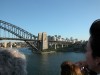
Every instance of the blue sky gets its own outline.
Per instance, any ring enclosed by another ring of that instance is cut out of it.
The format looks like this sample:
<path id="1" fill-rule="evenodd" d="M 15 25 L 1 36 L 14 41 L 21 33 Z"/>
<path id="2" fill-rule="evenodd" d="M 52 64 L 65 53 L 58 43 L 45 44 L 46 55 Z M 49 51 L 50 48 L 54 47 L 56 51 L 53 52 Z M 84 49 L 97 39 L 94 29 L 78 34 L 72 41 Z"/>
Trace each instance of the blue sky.
<path id="1" fill-rule="evenodd" d="M 99 18 L 100 18 L 100 0 L 0 0 L 0 19 L 18 26 L 30 32 L 35 35 L 38 35 L 39 32 L 47 32 L 48 35 L 60 35 L 65 38 L 66 37 L 71 38 L 69 37 L 78 38 L 80 40 L 88 40 L 89 34 L 89 28 L 93 21 Z"/>

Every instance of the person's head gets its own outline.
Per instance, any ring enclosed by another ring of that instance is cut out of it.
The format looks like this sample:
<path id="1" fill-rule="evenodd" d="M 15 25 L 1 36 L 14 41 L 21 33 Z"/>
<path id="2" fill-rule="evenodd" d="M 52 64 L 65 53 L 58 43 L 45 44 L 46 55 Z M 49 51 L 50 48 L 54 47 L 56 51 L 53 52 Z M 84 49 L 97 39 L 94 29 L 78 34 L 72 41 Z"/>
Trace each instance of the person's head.
<path id="1" fill-rule="evenodd" d="M 27 75 L 26 66 L 26 61 L 25 56 L 21 53 L 17 51 L 19 50 L 2 49 L 0 47 L 0 75 Z"/>
<path id="2" fill-rule="evenodd" d="M 90 29 L 90 35 L 89 42 L 88 40 L 86 51 L 87 49 L 86 56 L 86 60 L 89 67 L 91 69 L 97 72 L 100 72 L 100 19 L 99 19 L 95 21 L 94 21 L 91 26 Z"/>
<path id="3" fill-rule="evenodd" d="M 67 61 L 66 61 L 62 63 L 61 66 L 61 75 L 84 75 L 81 71 L 80 67 L 76 65 L 71 62 Z"/>

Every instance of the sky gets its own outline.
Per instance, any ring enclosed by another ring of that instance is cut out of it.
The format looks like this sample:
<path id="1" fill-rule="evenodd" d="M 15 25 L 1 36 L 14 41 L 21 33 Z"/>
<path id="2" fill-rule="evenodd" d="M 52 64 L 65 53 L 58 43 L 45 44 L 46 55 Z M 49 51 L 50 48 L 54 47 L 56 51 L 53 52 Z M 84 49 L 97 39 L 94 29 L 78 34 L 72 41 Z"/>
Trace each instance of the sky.
<path id="1" fill-rule="evenodd" d="M 46 32 L 48 36 L 49 35 L 53 36 L 54 35 L 60 35 L 64 38 L 68 38 L 73 37 L 74 39 L 76 38 L 80 40 L 88 40 L 89 36 L 89 29 L 94 20 L 99 19 L 100 17 L 100 0 L 0 0 L 0 20 L 2 20 L 8 22 L 17 26 L 37 36 L 39 32 Z"/>

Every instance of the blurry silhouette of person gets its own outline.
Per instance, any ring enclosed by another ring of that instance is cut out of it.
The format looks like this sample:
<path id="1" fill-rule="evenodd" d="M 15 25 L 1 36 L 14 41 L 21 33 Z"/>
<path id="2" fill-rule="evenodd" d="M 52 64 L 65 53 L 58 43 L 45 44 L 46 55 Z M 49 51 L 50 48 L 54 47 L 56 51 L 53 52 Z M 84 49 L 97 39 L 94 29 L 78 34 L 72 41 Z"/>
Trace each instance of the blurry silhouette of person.
<path id="1" fill-rule="evenodd" d="M 94 21 L 91 26 L 89 32 L 90 30 L 90 35 L 86 48 L 86 61 L 82 62 L 83 61 L 80 62 L 75 63 L 80 66 L 87 66 L 91 71 L 90 72 L 91 74 L 89 75 L 100 75 L 100 50 L 99 52 L 100 48 L 100 19 L 98 19 Z"/>
<path id="2" fill-rule="evenodd" d="M 9 49 L 4 49 L 0 48 L 0 75 L 27 75 L 26 66 L 26 60 L 25 55 L 21 53 L 17 50 Z"/>

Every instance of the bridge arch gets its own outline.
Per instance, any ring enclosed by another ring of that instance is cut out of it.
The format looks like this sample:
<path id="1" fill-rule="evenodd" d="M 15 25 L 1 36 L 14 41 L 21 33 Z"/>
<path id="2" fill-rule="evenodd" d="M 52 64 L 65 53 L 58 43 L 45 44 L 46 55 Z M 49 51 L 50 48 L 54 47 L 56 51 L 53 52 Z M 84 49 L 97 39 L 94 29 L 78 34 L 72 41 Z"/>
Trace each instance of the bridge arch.
<path id="1" fill-rule="evenodd" d="M 36 37 L 36 36 L 21 28 L 17 26 L 7 22 L 0 20 L 0 29 L 2 29 L 9 32 L 14 35 L 20 38 L 27 39 L 34 39 L 35 41 Z M 37 48 L 28 41 L 24 40 L 25 42 L 31 46 L 31 47 L 36 49 L 37 50 L 39 49 Z"/>

